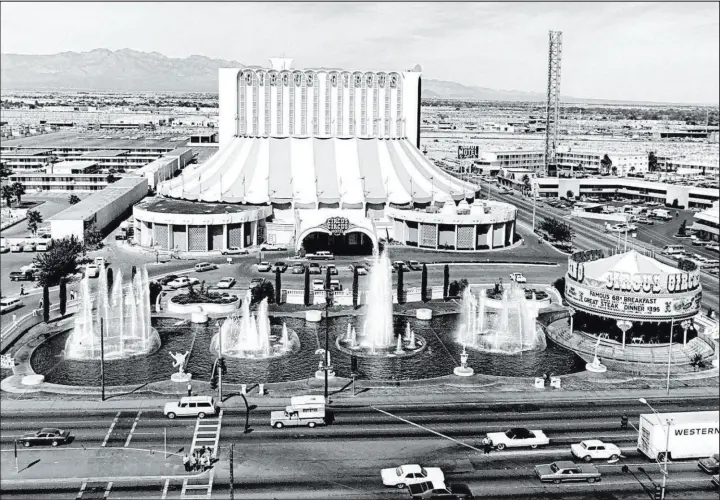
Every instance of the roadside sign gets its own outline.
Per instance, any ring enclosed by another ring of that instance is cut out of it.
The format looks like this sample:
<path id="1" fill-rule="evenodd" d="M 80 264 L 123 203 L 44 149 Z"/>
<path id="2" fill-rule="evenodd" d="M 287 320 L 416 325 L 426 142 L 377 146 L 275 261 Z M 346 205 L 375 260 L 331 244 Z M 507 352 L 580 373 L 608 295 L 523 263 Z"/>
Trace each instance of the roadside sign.
<path id="1" fill-rule="evenodd" d="M 479 146 L 458 146 L 458 159 L 471 159 L 479 157 Z"/>

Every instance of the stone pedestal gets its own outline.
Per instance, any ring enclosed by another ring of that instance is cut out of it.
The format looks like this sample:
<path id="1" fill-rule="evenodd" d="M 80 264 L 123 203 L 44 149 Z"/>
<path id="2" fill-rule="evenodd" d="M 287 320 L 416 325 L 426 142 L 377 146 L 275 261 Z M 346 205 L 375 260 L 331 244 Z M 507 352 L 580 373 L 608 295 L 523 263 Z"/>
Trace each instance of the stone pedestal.
<path id="1" fill-rule="evenodd" d="M 603 373 L 607 371 L 607 367 L 601 363 L 597 357 L 595 357 L 592 363 L 587 363 L 586 366 L 586 370 L 587 370 L 594 373 Z"/>
<path id="2" fill-rule="evenodd" d="M 208 317 L 207 313 L 201 311 L 199 312 L 192 312 L 191 315 L 191 322 L 197 324 L 203 324 L 207 323 L 209 318 Z"/>
<path id="3" fill-rule="evenodd" d="M 21 382 L 23 385 L 32 386 L 43 384 L 45 379 L 44 375 L 36 374 L 32 375 L 27 375 L 22 378 Z"/>
<path id="4" fill-rule="evenodd" d="M 432 309 L 426 308 L 421 308 L 416 310 L 416 319 L 423 320 L 431 320 L 432 318 Z"/>
<path id="5" fill-rule="evenodd" d="M 311 322 L 320 322 L 322 318 L 322 311 L 318 310 L 310 310 L 306 311 L 305 316 L 306 321 Z"/>
<path id="6" fill-rule="evenodd" d="M 317 370 L 315 373 L 315 378 L 320 380 L 324 380 L 325 376 L 325 371 L 323 370 Z M 328 379 L 332 379 L 336 376 L 334 371 L 330 370 L 328 370 Z"/>
<path id="7" fill-rule="evenodd" d="M 470 376 L 474 375 L 474 371 L 472 368 L 468 367 L 459 366 L 454 368 L 454 374 L 457 376 Z"/>
<path id="8" fill-rule="evenodd" d="M 190 381 L 192 377 L 192 374 L 187 372 L 181 373 L 176 372 L 171 375 L 171 381 L 173 382 L 182 383 L 186 383 Z"/>

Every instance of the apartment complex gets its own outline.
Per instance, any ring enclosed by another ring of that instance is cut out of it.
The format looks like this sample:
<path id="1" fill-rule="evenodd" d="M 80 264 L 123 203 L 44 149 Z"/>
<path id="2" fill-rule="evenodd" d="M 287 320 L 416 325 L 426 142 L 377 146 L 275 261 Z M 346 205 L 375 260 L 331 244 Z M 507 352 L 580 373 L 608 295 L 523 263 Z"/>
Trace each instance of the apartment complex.
<path id="1" fill-rule="evenodd" d="M 696 213 L 694 217 L 694 222 L 692 229 L 696 230 L 700 238 L 707 240 L 719 241 L 720 237 L 720 226 L 719 222 L 720 214 L 720 202 L 715 202 L 709 209 Z"/>
<path id="2" fill-rule="evenodd" d="M 605 198 L 620 196 L 627 198 L 640 199 L 646 202 L 657 202 L 674 206 L 689 208 L 708 208 L 720 199 L 720 190 L 716 189 L 649 181 L 632 178 L 564 178 L 546 177 L 532 180 L 540 197 L 565 197 L 570 190 L 575 197 L 586 196 Z"/>

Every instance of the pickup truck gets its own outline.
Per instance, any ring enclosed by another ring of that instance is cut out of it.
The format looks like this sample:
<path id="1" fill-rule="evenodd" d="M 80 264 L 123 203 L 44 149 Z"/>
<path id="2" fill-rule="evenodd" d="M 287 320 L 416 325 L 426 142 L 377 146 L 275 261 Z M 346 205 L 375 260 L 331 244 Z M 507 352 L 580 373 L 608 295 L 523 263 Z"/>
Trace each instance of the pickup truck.
<path id="1" fill-rule="evenodd" d="M 305 257 L 309 260 L 333 260 L 335 259 L 334 255 L 330 252 L 326 251 L 319 251 L 315 253 L 305 254 L 307 255 Z"/>
<path id="2" fill-rule="evenodd" d="M 589 464 L 576 464 L 571 461 L 559 461 L 545 465 L 539 465 L 535 467 L 535 471 L 541 482 L 552 482 L 556 484 L 566 481 L 586 481 L 590 484 L 600 480 L 601 475 L 596 466 Z"/>
<path id="3" fill-rule="evenodd" d="M 13 281 L 34 281 L 35 279 L 34 273 L 31 271 L 14 271 L 9 274 L 10 280 Z"/>
<path id="4" fill-rule="evenodd" d="M 528 281 L 527 280 L 522 273 L 516 272 L 510 274 L 510 278 L 511 280 L 516 282 L 517 283 L 525 283 Z"/>

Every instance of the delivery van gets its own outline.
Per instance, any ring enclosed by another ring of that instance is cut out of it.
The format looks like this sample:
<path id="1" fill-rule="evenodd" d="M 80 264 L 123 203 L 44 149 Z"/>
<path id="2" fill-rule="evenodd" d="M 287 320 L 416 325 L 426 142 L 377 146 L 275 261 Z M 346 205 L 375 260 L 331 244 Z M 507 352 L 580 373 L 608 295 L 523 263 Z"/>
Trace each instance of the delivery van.
<path id="1" fill-rule="evenodd" d="M 673 460 L 706 458 L 720 451 L 720 411 L 698 411 L 696 412 L 640 414 L 639 431 L 637 446 L 639 452 L 654 460 L 663 461 L 667 452 L 668 458 Z"/>

